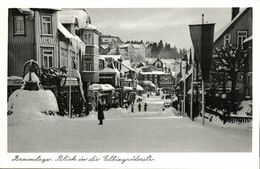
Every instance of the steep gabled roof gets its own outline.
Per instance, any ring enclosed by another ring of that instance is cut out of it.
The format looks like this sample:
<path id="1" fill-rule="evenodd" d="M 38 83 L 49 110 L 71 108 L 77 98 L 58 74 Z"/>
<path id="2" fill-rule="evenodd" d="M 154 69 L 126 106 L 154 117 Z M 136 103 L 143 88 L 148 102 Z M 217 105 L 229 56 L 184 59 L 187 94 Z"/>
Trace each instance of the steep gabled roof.
<path id="1" fill-rule="evenodd" d="M 66 14 L 58 13 L 58 21 L 63 24 L 73 24 L 78 25 L 78 20 L 76 16 L 71 14 Z"/>
<path id="2" fill-rule="evenodd" d="M 242 15 L 243 13 L 244 15 L 245 11 L 246 11 L 250 8 L 244 8 L 246 9 L 242 9 L 237 15 L 234 19 L 221 29 L 217 32 L 215 34 L 214 38 L 214 42 L 218 40 L 227 30 L 228 28 L 232 26 L 235 22 L 239 20 L 239 19 Z"/>

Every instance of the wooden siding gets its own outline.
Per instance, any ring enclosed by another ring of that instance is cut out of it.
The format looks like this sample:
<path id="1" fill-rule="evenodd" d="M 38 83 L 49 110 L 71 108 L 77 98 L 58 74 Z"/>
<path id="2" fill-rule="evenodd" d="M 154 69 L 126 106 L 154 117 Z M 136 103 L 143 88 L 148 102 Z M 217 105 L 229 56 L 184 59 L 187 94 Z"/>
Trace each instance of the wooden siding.
<path id="1" fill-rule="evenodd" d="M 8 76 L 12 76 L 13 75 L 18 76 L 22 76 L 23 72 L 23 66 L 25 62 L 31 59 L 36 59 L 35 54 L 35 49 L 34 51 L 35 46 L 34 39 L 35 38 L 34 33 L 34 21 L 33 17 L 25 16 L 25 35 L 14 35 L 14 20 L 13 20 L 15 15 L 21 15 L 21 13 L 19 13 L 17 9 L 9 9 L 8 20 Z"/>
<path id="2" fill-rule="evenodd" d="M 59 65 L 59 60 L 58 53 L 59 55 L 58 42 L 57 23 L 57 12 L 55 12 L 51 11 L 47 13 L 46 11 L 35 11 L 35 31 L 36 39 L 35 37 L 36 43 L 37 60 L 40 66 L 42 66 L 42 49 L 48 48 L 52 48 L 53 50 L 53 65 L 54 67 L 58 67 Z M 52 35 L 42 35 L 41 28 L 41 17 L 42 15 L 51 16 L 52 24 Z"/>
<path id="3" fill-rule="evenodd" d="M 247 37 L 253 36 L 252 35 L 252 8 L 248 8 L 243 14 L 228 28 L 227 29 L 214 43 L 214 47 L 216 47 L 220 48 L 224 43 L 224 36 L 228 34 L 231 34 L 231 44 L 237 44 L 237 35 L 238 31 L 247 31 Z"/>
<path id="4" fill-rule="evenodd" d="M 33 58 L 34 54 L 34 46 L 30 43 L 16 44 L 12 43 L 14 44 L 8 44 L 8 76 L 22 76 L 23 72 L 23 66 L 25 62 Z"/>

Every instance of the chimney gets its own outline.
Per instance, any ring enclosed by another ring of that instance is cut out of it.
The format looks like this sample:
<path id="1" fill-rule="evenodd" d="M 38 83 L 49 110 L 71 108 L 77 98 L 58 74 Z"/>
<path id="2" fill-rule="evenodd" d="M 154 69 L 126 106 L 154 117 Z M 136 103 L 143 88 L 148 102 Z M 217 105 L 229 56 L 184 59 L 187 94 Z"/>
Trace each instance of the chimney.
<path id="1" fill-rule="evenodd" d="M 231 20 L 232 20 L 236 17 L 239 12 L 239 7 L 232 7 L 232 16 Z"/>

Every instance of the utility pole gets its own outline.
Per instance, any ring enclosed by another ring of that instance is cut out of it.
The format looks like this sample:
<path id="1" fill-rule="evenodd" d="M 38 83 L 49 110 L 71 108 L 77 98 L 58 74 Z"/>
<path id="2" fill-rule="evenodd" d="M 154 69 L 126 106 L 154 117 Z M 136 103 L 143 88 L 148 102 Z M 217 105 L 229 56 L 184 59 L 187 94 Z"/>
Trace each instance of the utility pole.
<path id="1" fill-rule="evenodd" d="M 202 114 L 203 118 L 202 123 L 204 126 L 205 122 L 205 98 L 204 93 L 205 95 L 204 81 L 202 77 Z M 202 14 L 202 24 L 204 24 L 204 14 Z"/>
<path id="2" fill-rule="evenodd" d="M 71 54 L 69 49 L 68 56 L 68 65 L 69 71 L 68 69 L 69 75 L 69 117 L 72 118 L 71 105 L 71 72 L 72 74 L 71 69 Z"/>
<path id="3" fill-rule="evenodd" d="M 191 70 L 192 68 L 191 81 L 191 96 L 190 111 L 190 117 L 193 122 L 193 94 L 194 86 L 193 88 L 194 76 L 194 61 L 192 61 Z M 192 52 L 190 48 L 190 55 L 192 56 L 192 53 L 191 52 Z M 190 59 L 192 59 L 191 57 Z"/>

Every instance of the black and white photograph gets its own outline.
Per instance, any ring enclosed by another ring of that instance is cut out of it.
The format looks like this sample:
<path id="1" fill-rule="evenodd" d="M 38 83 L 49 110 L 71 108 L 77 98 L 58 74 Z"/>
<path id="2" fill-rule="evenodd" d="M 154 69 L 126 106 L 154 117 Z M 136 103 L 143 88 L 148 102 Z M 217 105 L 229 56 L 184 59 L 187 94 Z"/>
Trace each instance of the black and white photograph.
<path id="1" fill-rule="evenodd" d="M 19 153 L 101 153 L 103 161 L 122 161 L 120 155 L 107 155 L 103 153 L 133 153 L 129 161 L 156 161 L 153 153 L 235 153 L 252 154 L 260 151 L 254 149 L 255 129 L 259 135 L 259 125 L 256 130 L 253 124 L 260 121 L 255 116 L 253 107 L 255 100 L 253 89 L 253 50 L 258 47 L 253 44 L 255 19 L 253 15 L 255 8 L 250 5 L 246 6 L 235 5 L 223 7 L 141 7 L 92 7 L 80 5 L 76 7 L 46 7 L 24 6 L 17 4 L 6 9 L 7 30 L 6 34 L 7 62 L 7 79 L 6 86 L 7 94 L 6 111 L 1 114 L 6 114 L 7 142 L 6 153 L 17 154 L 10 160 L 22 162 L 27 160 L 20 158 Z M 80 156 L 56 156 L 69 161 Z M 147 157 L 144 153 L 151 153 Z M 138 152 L 142 155 L 133 155 Z"/>

